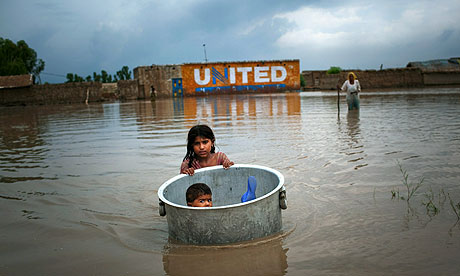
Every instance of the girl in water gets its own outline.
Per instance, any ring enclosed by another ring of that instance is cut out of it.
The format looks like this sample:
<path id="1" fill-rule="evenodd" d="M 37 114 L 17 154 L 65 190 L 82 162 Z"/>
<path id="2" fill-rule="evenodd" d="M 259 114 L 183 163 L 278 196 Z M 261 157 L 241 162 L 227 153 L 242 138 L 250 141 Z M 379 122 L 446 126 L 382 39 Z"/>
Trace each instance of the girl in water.
<path id="1" fill-rule="evenodd" d="M 196 125 L 189 130 L 187 141 L 187 151 L 180 168 L 180 173 L 183 174 L 194 175 L 194 171 L 197 169 L 212 166 L 221 165 L 225 168 L 228 168 L 234 164 L 234 162 L 230 161 L 226 155 L 222 152 L 215 152 L 215 137 L 211 128 L 206 125 Z"/>

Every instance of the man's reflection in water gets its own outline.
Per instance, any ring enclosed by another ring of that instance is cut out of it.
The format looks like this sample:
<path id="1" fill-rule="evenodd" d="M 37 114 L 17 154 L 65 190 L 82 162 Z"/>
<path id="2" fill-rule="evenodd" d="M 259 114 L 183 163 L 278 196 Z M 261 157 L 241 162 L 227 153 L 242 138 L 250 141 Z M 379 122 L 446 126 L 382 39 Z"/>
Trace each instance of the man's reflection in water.
<path id="1" fill-rule="evenodd" d="M 208 275 L 285 275 L 287 267 L 287 258 L 286 254 L 288 249 L 282 249 L 282 237 L 276 237 L 275 239 L 267 241 L 251 242 L 239 245 L 217 246 L 193 246 L 176 244 L 172 241 L 165 245 L 163 256 L 163 260 L 164 270 L 167 275 L 191 275 L 199 273 L 204 273 Z"/>
<path id="2" fill-rule="evenodd" d="M 348 134 L 351 140 L 352 141 L 357 144 L 358 142 L 359 144 L 359 136 L 361 131 L 360 128 L 360 121 L 359 110 L 352 110 L 347 113 L 347 124 Z"/>

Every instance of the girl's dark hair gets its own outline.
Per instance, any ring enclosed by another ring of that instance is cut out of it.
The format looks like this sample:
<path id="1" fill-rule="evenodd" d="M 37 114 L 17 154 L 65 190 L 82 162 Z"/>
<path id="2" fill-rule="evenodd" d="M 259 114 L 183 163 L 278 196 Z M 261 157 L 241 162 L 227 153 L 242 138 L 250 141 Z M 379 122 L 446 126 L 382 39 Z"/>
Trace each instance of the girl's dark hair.
<path id="1" fill-rule="evenodd" d="M 192 165 L 194 159 L 196 158 L 195 153 L 193 149 L 193 144 L 195 141 L 196 137 L 202 137 L 210 139 L 212 143 L 216 142 L 215 141 L 215 137 L 214 134 L 212 130 L 209 126 L 205 125 L 196 125 L 189 130 L 187 140 L 187 152 L 183 160 L 189 159 L 188 165 L 189 169 Z M 211 149 L 211 153 L 215 153 L 215 147 L 213 143 Z"/>
<path id="2" fill-rule="evenodd" d="M 205 195 L 212 195 L 211 189 L 206 184 L 202 183 L 195 183 L 188 188 L 186 192 L 186 199 L 187 203 L 191 203 L 192 202 L 200 196 Z"/>

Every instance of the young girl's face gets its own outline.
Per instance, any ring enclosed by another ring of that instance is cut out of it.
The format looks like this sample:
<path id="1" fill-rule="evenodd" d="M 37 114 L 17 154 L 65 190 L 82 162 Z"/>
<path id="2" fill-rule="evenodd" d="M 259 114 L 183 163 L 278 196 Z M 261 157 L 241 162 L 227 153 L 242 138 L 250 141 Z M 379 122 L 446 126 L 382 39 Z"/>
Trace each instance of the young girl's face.
<path id="1" fill-rule="evenodd" d="M 211 151 L 212 145 L 213 147 L 213 142 L 211 139 L 204 137 L 201 136 L 197 136 L 193 144 L 193 149 L 195 153 L 198 158 L 205 158 L 209 157 Z"/>

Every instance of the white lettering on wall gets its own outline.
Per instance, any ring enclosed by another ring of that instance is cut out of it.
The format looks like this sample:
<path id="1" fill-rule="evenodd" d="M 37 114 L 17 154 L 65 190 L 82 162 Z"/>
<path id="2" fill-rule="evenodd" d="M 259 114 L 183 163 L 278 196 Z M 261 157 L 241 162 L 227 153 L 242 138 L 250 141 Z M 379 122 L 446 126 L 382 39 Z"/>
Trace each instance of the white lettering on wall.
<path id="1" fill-rule="evenodd" d="M 209 83 L 210 79 L 210 70 L 209 68 L 205 68 L 204 80 L 201 80 L 200 71 L 200 69 L 194 69 L 194 76 L 195 82 L 199 85 L 207 85 Z"/>
<path id="2" fill-rule="evenodd" d="M 235 84 L 236 82 L 235 72 L 235 68 L 229 68 L 229 80 L 231 84 Z"/>
<path id="3" fill-rule="evenodd" d="M 252 71 L 252 67 L 239 67 L 238 66 L 237 71 L 242 73 L 242 83 L 248 83 L 248 72 L 251 72 Z"/>
<path id="4" fill-rule="evenodd" d="M 272 66 L 271 69 L 271 78 L 272 82 L 281 82 L 285 80 L 287 76 L 287 74 L 286 69 L 282 66 Z M 279 71 L 281 72 L 281 76 L 279 77 L 277 77 L 277 71 Z"/>
<path id="5" fill-rule="evenodd" d="M 254 81 L 255 83 L 276 82 L 283 82 L 287 77 L 287 72 L 284 66 L 264 66 L 262 67 L 254 67 Z M 251 67 L 228 67 L 228 80 L 230 84 L 236 84 L 236 72 L 241 73 L 241 84 L 247 84 L 248 82 L 249 73 L 252 72 L 253 68 Z M 208 85 L 210 81 L 211 77 L 211 73 L 209 68 L 204 68 L 204 79 L 201 78 L 201 70 L 197 68 L 198 69 L 194 69 L 194 76 L 195 82 L 199 85 Z"/>
<path id="6" fill-rule="evenodd" d="M 254 82 L 258 83 L 261 82 L 269 82 L 270 80 L 270 78 L 268 78 L 268 73 L 269 67 L 267 66 L 265 67 L 255 67 L 254 70 Z"/>

